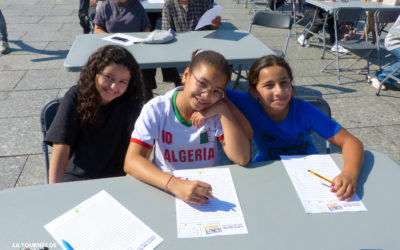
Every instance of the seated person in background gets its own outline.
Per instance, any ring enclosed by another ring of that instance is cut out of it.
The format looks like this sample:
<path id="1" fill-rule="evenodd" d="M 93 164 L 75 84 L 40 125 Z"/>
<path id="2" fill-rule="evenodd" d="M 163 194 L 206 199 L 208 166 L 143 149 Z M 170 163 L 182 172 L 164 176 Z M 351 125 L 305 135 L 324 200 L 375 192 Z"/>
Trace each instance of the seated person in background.
<path id="1" fill-rule="evenodd" d="M 147 14 L 140 2 L 140 0 L 108 0 L 103 3 L 97 12 L 94 21 L 95 26 L 94 33 L 114 33 L 137 32 L 150 32 L 152 28 Z M 155 69 L 142 69 L 144 83 L 146 88 L 146 99 L 150 99 L 152 96 L 152 90 L 157 87 L 155 79 Z M 175 82 L 175 85 L 180 85 L 180 78 L 178 74 L 173 72 L 167 76 L 168 73 L 163 72 L 165 81 L 171 81 Z"/>
<path id="2" fill-rule="evenodd" d="M 213 0 L 166 0 L 163 7 L 162 14 L 162 30 L 187 31 L 191 31 L 195 30 L 195 28 L 200 18 L 205 12 L 213 7 Z M 218 16 L 212 21 L 212 24 L 201 28 L 201 30 L 210 29 L 216 29 L 220 26 L 221 18 L 222 17 Z M 172 79 L 176 78 L 177 75 L 180 79 L 178 71 L 176 68 L 168 68 L 168 72 Z M 179 86 L 176 83 L 175 86 Z"/>
<path id="3" fill-rule="evenodd" d="M 146 12 L 141 4 L 139 0 L 107 0 L 99 9 L 96 14 L 94 21 L 95 26 L 93 31 L 96 33 L 113 33 L 136 32 L 147 32 L 151 31 L 151 27 L 149 19 Z"/>
<path id="4" fill-rule="evenodd" d="M 397 59 L 397 62 L 386 68 L 382 69 L 376 73 L 376 77 L 371 78 L 372 86 L 375 88 L 379 88 L 380 84 L 380 82 L 384 80 L 388 75 L 400 65 L 400 37 L 392 34 L 390 33 L 389 32 L 385 38 L 385 46 L 388 51 Z M 400 89 L 400 83 L 395 80 L 391 78 L 390 78 L 385 81 L 383 87 L 382 85 L 382 90 L 386 90 L 386 86 L 384 85 L 393 85 L 398 88 Z M 392 26 L 391 28 L 394 29 L 400 29 L 400 15 Z M 398 71 L 393 74 L 394 77 L 399 78 L 400 78 L 400 71 Z"/>
<path id="5" fill-rule="evenodd" d="M 200 18 L 205 12 L 213 7 L 213 1 L 207 0 L 166 0 L 162 12 L 162 29 L 165 30 L 171 29 L 175 31 L 193 31 L 195 28 Z M 220 25 L 221 21 L 221 17 L 217 16 L 212 22 L 210 26 L 203 27 L 202 29 L 217 29 Z"/>
<path id="6" fill-rule="evenodd" d="M 47 134 L 44 141 L 48 144 L 53 146 L 49 171 L 49 182 L 51 183 L 109 177 L 125 175 L 123 168 L 124 159 L 133 127 L 143 105 L 144 99 L 144 89 L 138 64 L 130 52 L 120 46 L 110 45 L 100 49 L 91 55 L 86 65 L 82 68 L 78 84 L 70 88 L 63 98 L 57 113 Z"/>
<path id="7" fill-rule="evenodd" d="M 328 29 L 330 37 L 330 40 L 331 44 L 335 44 L 334 22 L 333 17 L 323 10 L 310 4 L 305 4 L 305 8 L 304 15 L 307 18 L 311 21 L 313 20 L 314 16 L 315 15 L 316 15 L 313 24 L 309 29 L 312 32 L 318 34 L 323 28 L 324 21 L 326 17 L 326 15 L 329 15 L 327 21 Z M 298 39 L 298 43 L 302 46 L 307 47 L 309 47 L 308 39 L 314 35 L 308 32 L 305 32 L 305 34 L 300 35 Z"/>
<path id="8" fill-rule="evenodd" d="M 349 201 L 355 193 L 359 174 L 363 161 L 363 144 L 355 137 L 313 105 L 293 96 L 294 87 L 292 70 L 284 59 L 274 55 L 261 57 L 251 66 L 248 77 L 249 82 L 248 93 L 227 89 L 227 96 L 249 120 L 254 132 L 254 139 L 259 151 L 253 161 L 263 161 L 280 159 L 280 155 L 294 155 L 317 154 L 318 152 L 311 138 L 311 129 L 334 145 L 342 149 L 344 164 L 343 171 L 333 179 L 334 184 L 331 188 L 331 192 L 336 192 L 338 199 Z"/>

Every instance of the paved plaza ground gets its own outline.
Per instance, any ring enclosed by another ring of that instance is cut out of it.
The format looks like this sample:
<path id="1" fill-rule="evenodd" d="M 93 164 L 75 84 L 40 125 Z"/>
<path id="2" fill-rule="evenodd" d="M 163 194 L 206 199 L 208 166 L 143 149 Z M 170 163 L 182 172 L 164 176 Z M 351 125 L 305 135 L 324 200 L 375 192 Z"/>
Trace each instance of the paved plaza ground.
<path id="1" fill-rule="evenodd" d="M 46 183 L 44 161 L 41 144 L 42 140 L 39 117 L 41 110 L 45 103 L 56 97 L 60 97 L 77 81 L 78 73 L 67 72 L 62 64 L 76 36 L 82 32 L 77 15 L 78 9 L 78 0 L 0 0 L 0 7 L 6 19 L 11 49 L 11 54 L 0 56 L 0 190 L 21 186 L 42 184 Z M 394 89 L 382 92 L 381 96 L 374 95 L 376 91 L 365 79 L 365 75 L 359 75 L 353 72 L 344 72 L 343 84 L 338 85 L 336 75 L 322 72 L 321 68 L 334 56 L 329 54 L 322 60 L 321 44 L 314 39 L 310 48 L 303 48 L 298 45 L 293 35 L 290 40 L 288 51 L 286 57 L 293 69 L 297 94 L 322 96 L 331 106 L 333 118 L 362 141 L 366 150 L 375 150 L 385 154 L 400 165 L 400 91 Z M 252 19 L 248 9 L 244 8 L 244 1 L 238 4 L 231 0 L 215 0 L 225 8 L 221 14 L 224 28 L 232 27 L 247 30 Z M 253 34 L 271 48 L 281 49 L 285 36 L 285 31 L 260 28 L 255 28 Z M 173 84 L 162 83 L 158 73 L 158 87 L 154 93 L 159 94 L 173 88 Z M 357 57 L 348 55 L 343 64 L 348 64 Z M 297 31 L 301 31 L 303 27 L 297 24 Z M 245 82 L 241 82 L 241 87 L 246 89 Z M 364 61 L 355 66 L 365 66 Z M 378 66 L 372 65 L 372 71 L 376 70 Z M 260 57 L 264 52 L 260 51 Z"/>

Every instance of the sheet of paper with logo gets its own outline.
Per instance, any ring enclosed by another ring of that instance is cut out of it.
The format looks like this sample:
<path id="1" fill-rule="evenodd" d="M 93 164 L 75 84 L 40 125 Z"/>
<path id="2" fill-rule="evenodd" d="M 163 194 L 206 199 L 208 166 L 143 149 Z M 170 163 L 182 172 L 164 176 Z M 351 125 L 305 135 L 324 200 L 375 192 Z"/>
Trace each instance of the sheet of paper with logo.
<path id="1" fill-rule="evenodd" d="M 309 172 L 308 169 L 330 180 L 340 174 L 340 170 L 329 155 L 310 155 L 306 156 L 296 155 L 294 156 L 281 156 L 282 161 L 302 203 L 306 213 L 314 213 L 329 212 L 333 213 L 337 212 L 354 211 L 367 211 L 367 209 L 359 198 L 356 193 L 350 202 L 343 201 L 339 201 L 335 194 L 330 191 L 330 183 Z"/>
<path id="2" fill-rule="evenodd" d="M 175 198 L 176 208 L 177 224 L 178 238 L 205 237 L 220 235 L 247 234 L 247 229 L 239 202 L 230 172 L 229 168 L 207 168 L 203 169 L 179 170 L 174 171 L 174 175 L 178 177 L 190 180 L 199 180 L 211 184 L 214 199 L 210 200 L 208 204 L 199 205 L 195 205 L 187 203 L 178 198 Z"/>
<path id="3" fill-rule="evenodd" d="M 96 194 L 65 213 L 44 226 L 60 246 L 65 246 L 64 241 L 68 243 L 74 250 L 85 249 L 153 249 L 164 240 L 153 231 L 133 214 L 105 191 L 103 190 Z"/>

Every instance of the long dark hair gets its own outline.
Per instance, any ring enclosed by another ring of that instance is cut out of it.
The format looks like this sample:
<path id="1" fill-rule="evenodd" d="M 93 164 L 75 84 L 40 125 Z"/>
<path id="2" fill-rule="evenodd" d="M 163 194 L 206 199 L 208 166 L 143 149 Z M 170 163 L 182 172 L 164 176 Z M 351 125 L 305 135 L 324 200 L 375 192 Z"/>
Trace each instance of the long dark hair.
<path id="1" fill-rule="evenodd" d="M 87 122 L 94 125 L 98 120 L 100 116 L 101 102 L 101 97 L 96 88 L 96 84 L 95 83 L 97 74 L 101 73 L 105 68 L 113 63 L 123 65 L 130 71 L 131 78 L 126 91 L 124 94 L 116 99 L 122 100 L 128 103 L 134 103 L 141 106 L 144 101 L 144 87 L 140 70 L 138 64 L 131 53 L 121 46 L 109 45 L 99 49 L 90 56 L 88 61 L 81 71 L 80 77 L 78 81 L 79 86 L 77 111 L 80 118 L 83 122 Z"/>

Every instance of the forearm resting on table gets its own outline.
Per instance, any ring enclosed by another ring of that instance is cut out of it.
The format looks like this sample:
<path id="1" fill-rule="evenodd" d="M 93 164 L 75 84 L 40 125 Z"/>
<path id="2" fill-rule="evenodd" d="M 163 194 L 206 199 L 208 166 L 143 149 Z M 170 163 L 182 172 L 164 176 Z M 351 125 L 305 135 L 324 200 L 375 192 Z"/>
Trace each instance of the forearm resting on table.
<path id="1" fill-rule="evenodd" d="M 58 144 L 54 143 L 53 146 L 49 170 L 49 182 L 50 184 L 54 183 L 63 182 L 64 180 L 64 175 L 68 161 L 70 152 L 70 146 L 65 144 Z"/>

